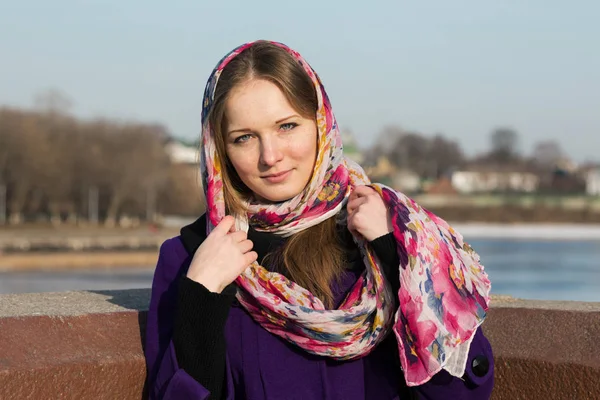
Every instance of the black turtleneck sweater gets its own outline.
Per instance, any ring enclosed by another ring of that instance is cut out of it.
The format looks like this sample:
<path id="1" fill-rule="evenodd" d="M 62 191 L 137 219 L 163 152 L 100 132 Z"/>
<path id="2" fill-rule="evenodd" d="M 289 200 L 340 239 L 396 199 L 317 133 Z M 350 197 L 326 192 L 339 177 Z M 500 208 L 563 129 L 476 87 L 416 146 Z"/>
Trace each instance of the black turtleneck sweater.
<path id="1" fill-rule="evenodd" d="M 235 299 L 235 285 L 230 285 L 221 293 L 212 293 L 201 284 L 186 277 L 185 272 L 179 282 L 178 301 L 174 326 L 173 340 L 179 366 L 211 392 L 211 399 L 218 399 L 222 397 L 225 374 L 226 347 L 224 329 L 231 305 Z M 396 242 L 391 232 L 372 241 L 370 245 L 381 262 L 384 275 L 392 287 L 394 294 L 399 291 L 399 260 Z M 258 262 L 262 264 L 264 257 L 284 244 L 286 239 L 274 234 L 259 232 L 249 228 L 248 237 L 254 244 L 253 250 L 258 253 Z M 193 224 L 182 229 L 182 239 L 189 254 L 192 256 L 205 238 L 204 230 L 206 225 L 205 215 Z M 365 267 L 359 250 L 352 240 L 352 236 L 344 226 L 338 230 L 339 238 L 347 249 L 348 270 L 363 270 Z M 277 269 L 285 276 L 287 271 Z"/>

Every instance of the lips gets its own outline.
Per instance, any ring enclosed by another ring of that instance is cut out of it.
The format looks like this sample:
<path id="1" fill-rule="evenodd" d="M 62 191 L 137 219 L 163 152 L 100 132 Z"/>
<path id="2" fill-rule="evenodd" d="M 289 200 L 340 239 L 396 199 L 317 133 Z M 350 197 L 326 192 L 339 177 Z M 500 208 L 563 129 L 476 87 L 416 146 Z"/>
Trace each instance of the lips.
<path id="1" fill-rule="evenodd" d="M 264 176 L 262 178 L 272 183 L 278 183 L 283 181 L 288 177 L 292 170 L 286 170 L 288 171 L 284 171 Z"/>
<path id="2" fill-rule="evenodd" d="M 264 178 L 269 178 L 281 176 L 287 173 L 288 172 L 290 171 L 288 170 L 286 171 L 285 171 L 264 176 Z"/>

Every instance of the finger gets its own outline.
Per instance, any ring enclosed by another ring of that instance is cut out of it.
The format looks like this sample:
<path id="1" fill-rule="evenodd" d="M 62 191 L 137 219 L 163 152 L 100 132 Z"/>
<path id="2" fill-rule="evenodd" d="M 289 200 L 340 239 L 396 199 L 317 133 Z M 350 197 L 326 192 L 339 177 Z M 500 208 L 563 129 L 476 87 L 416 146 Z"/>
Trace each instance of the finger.
<path id="1" fill-rule="evenodd" d="M 374 189 L 369 186 L 363 185 L 356 187 L 352 194 L 354 194 L 358 197 L 362 197 L 370 195 L 377 192 Z"/>
<path id="2" fill-rule="evenodd" d="M 230 236 L 233 243 L 238 243 L 243 241 L 247 239 L 247 233 L 243 231 L 236 231 L 232 233 L 228 233 L 228 236 Z"/>
<path id="3" fill-rule="evenodd" d="M 347 227 L 349 231 L 350 229 L 351 233 L 354 229 L 354 227 L 353 218 L 348 218 L 347 223 Z"/>
<path id="4" fill-rule="evenodd" d="M 353 208 L 357 208 L 359 206 L 368 202 L 369 201 L 369 197 L 359 197 L 354 200 L 353 200 L 351 205 L 352 205 Z"/>
<path id="5" fill-rule="evenodd" d="M 258 255 L 255 251 L 251 251 L 244 254 L 245 266 L 245 268 L 244 269 L 257 260 L 258 256 Z"/>
<path id="6" fill-rule="evenodd" d="M 355 227 L 353 222 L 349 219 L 347 224 L 347 228 L 352 234 L 356 235 L 358 233 Z"/>
<path id="7" fill-rule="evenodd" d="M 227 234 L 234 225 L 235 220 L 234 217 L 230 216 L 225 216 L 217 225 L 212 232 L 223 236 Z"/>
<path id="8" fill-rule="evenodd" d="M 246 253 L 253 249 L 253 242 L 250 240 L 245 240 L 238 243 L 238 247 L 242 253 Z"/>
<path id="9" fill-rule="evenodd" d="M 367 203 L 369 198 L 365 197 L 360 197 L 348 202 L 347 206 L 347 210 L 349 214 L 352 214 L 357 211 L 357 210 L 361 205 Z"/>
<path id="10" fill-rule="evenodd" d="M 372 213 L 369 213 L 367 210 L 371 209 L 371 206 L 368 204 L 362 204 L 356 208 L 353 215 L 354 219 L 354 224 L 359 226 L 360 227 L 364 227 L 366 223 L 367 225 Z"/>
<path id="11" fill-rule="evenodd" d="M 353 189 L 349 196 L 348 201 L 354 200 L 358 198 L 366 196 L 365 195 L 364 186 L 360 186 L 358 187 Z"/>

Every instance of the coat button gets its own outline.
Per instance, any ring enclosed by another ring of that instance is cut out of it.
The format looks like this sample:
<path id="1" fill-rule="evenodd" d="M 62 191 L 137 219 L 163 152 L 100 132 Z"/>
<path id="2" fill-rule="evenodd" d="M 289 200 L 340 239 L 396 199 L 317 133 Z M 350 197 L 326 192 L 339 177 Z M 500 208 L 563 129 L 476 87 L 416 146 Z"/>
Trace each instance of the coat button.
<path id="1" fill-rule="evenodd" d="M 478 377 L 482 377 L 486 375 L 488 373 L 489 369 L 489 362 L 488 358 L 484 355 L 480 355 L 476 357 L 475 357 L 472 362 L 472 370 L 474 374 Z"/>

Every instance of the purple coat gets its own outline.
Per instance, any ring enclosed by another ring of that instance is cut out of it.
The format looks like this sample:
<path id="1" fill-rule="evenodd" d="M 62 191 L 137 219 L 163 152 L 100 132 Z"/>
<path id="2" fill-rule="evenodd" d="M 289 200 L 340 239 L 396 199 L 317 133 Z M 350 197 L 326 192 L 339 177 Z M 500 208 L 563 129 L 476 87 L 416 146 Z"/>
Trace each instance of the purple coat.
<path id="1" fill-rule="evenodd" d="M 225 337 L 227 345 L 227 364 L 225 397 L 229 400 L 296 399 L 382 400 L 407 399 L 398 393 L 402 378 L 399 368 L 390 366 L 394 363 L 393 353 L 382 343 L 368 355 L 360 359 L 348 361 L 338 361 L 308 354 L 265 330 L 239 305 L 233 305 L 230 311 L 225 328 Z M 151 399 L 208 399 L 211 393 L 178 365 L 172 338 L 173 324 L 179 279 L 188 269 L 191 258 L 183 245 L 181 237 L 175 237 L 162 244 L 154 277 L 148 315 L 145 351 L 148 370 L 148 390 Z M 464 379 L 454 378 L 443 370 L 428 382 L 414 389 L 421 399 L 486 399 L 490 397 L 494 382 L 494 366 L 491 346 L 480 328 L 472 343 Z M 356 279 L 356 275 L 348 274 L 342 278 L 341 286 L 349 288 Z M 389 343 L 396 345 L 392 335 Z"/>

